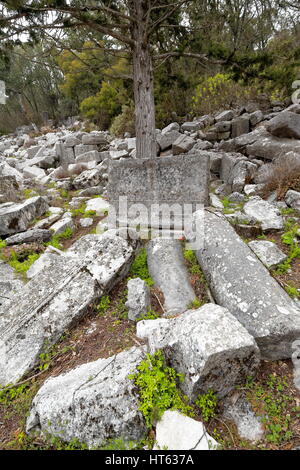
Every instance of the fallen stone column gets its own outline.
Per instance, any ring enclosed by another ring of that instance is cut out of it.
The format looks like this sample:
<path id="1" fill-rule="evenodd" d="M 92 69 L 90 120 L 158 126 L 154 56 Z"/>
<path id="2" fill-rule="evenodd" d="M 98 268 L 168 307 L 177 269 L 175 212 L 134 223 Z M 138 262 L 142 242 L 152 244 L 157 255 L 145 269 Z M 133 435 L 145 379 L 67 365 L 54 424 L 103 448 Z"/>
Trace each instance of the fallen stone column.
<path id="1" fill-rule="evenodd" d="M 40 355 L 59 339 L 63 333 L 84 315 L 91 303 L 110 290 L 127 272 L 135 250 L 125 239 L 108 233 L 102 236 L 94 235 L 89 235 L 80 239 L 73 247 L 73 251 L 67 256 L 54 258 L 39 274 L 26 284 L 22 290 L 22 295 L 12 299 L 0 316 L 0 382 L 2 386 L 16 382 L 32 369 L 37 364 Z"/>
<path id="2" fill-rule="evenodd" d="M 34 219 L 39 217 L 47 211 L 49 207 L 47 202 L 44 198 L 40 196 L 36 196 L 29 199 L 22 203 L 18 204 L 9 202 L 4 204 L 0 205 L 0 236 L 5 235 L 10 235 L 27 230 L 29 225 Z"/>
<path id="3" fill-rule="evenodd" d="M 204 242 L 203 248 L 196 251 L 197 258 L 207 280 L 215 300 L 218 304 L 228 309 L 241 323 L 255 339 L 264 358 L 274 360 L 282 359 L 291 357 L 291 346 L 293 341 L 300 338 L 300 311 L 293 301 L 277 282 L 253 252 L 236 233 L 230 224 L 221 216 L 205 211 L 204 223 L 205 227 Z M 199 217 L 197 211 L 193 217 Z"/>
<path id="4" fill-rule="evenodd" d="M 165 302 L 164 305 L 167 315 L 171 315 L 184 312 L 188 306 L 196 297 L 189 280 L 187 270 L 184 263 L 181 244 L 178 240 L 156 238 L 149 242 L 147 248 L 147 259 L 150 274 L 155 284 L 163 293 Z"/>

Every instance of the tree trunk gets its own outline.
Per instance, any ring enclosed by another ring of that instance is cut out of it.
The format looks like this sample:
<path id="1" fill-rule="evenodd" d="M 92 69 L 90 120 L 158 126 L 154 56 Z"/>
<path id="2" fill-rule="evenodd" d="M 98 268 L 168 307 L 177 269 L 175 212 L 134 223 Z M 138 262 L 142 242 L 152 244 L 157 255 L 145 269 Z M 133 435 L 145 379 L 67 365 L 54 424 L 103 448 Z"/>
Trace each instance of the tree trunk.
<path id="1" fill-rule="evenodd" d="M 146 31 L 146 14 L 149 7 L 148 2 L 143 0 L 134 0 L 134 5 L 135 15 L 138 21 L 134 22 L 132 33 L 135 44 L 133 48 L 133 64 L 134 86 L 135 108 L 136 142 L 136 155 L 138 159 L 156 158 L 157 154 L 156 145 L 155 112 L 153 78 L 153 71 L 150 47 Z"/>

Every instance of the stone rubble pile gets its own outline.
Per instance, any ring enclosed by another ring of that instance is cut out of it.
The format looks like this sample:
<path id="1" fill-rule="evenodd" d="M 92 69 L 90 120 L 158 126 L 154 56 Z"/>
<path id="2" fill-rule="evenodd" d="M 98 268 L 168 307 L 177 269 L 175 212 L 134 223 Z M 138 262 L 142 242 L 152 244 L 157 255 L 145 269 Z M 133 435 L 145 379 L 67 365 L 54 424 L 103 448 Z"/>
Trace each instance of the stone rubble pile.
<path id="1" fill-rule="evenodd" d="M 64 374 L 48 379 L 34 398 L 26 430 L 49 433 L 66 441 L 77 439 L 92 448 L 103 445 L 110 439 L 139 440 L 146 436 L 147 429 L 139 407 L 138 391 L 127 375 L 136 371 L 146 352 L 163 351 L 169 365 L 185 376 L 180 388 L 193 403 L 199 394 L 213 389 L 221 399 L 228 399 L 235 388 L 256 373 L 261 359 L 274 360 L 290 358 L 292 343 L 300 337 L 300 309 L 268 271 L 288 258 L 272 241 L 257 240 L 246 243 L 241 239 L 283 230 L 286 219 L 285 211 L 292 211 L 295 217 L 300 215 L 300 192 L 291 188 L 280 201 L 275 190 L 266 200 L 261 192 L 277 168 L 300 170 L 300 104 L 285 108 L 279 105 L 265 113 L 254 106 L 238 110 L 226 110 L 181 124 L 174 122 L 157 132 L 157 153 L 160 159 L 166 158 L 179 162 L 199 161 L 204 205 L 211 205 L 205 211 L 203 245 L 195 253 L 212 295 L 212 302 L 191 311 L 196 295 L 190 281 L 179 241 L 154 239 L 147 245 L 148 267 L 155 286 L 162 292 L 164 316 L 155 320 L 140 320 L 150 309 L 149 286 L 139 278 L 128 281 L 128 319 L 137 322 L 136 336 L 146 343 L 110 357 L 82 365 Z M 52 236 L 76 229 L 71 212 L 85 204 L 85 210 L 104 218 L 111 207 L 107 200 L 109 171 L 116 166 L 115 161 L 136 161 L 135 137 L 114 138 L 106 132 L 74 130 L 63 127 L 32 138 L 23 127 L 16 135 L 0 137 L 0 237 L 5 239 L 7 248 L 34 242 L 47 243 Z M 87 313 L 89 306 L 112 290 L 127 274 L 136 251 L 137 242 L 127 240 L 115 231 L 109 230 L 102 235 L 84 235 L 65 252 L 49 245 L 27 273 L 27 284 L 7 264 L 0 260 L 0 386 L 16 383 L 33 370 L 42 354 Z M 156 426 L 156 449 L 216 449 L 217 444 L 200 423 L 168 409 Z M 263 434 L 262 425 L 247 404 L 240 400 L 234 403 L 227 402 L 225 415 L 235 422 L 241 436 L 252 441 L 259 440 Z M 66 209 L 55 204 L 62 191 L 77 191 Z M 93 223 L 93 216 L 80 218 L 80 226 L 88 229 Z M 167 179 L 166 189 L 172 194 L 172 177 L 180 171 L 180 164 Z M 33 190 L 25 199 L 25 192 L 33 188 L 42 189 L 43 196 Z M 140 181 L 138 190 L 143 190 L 144 181 Z M 201 213 L 195 212 L 195 222 Z"/>

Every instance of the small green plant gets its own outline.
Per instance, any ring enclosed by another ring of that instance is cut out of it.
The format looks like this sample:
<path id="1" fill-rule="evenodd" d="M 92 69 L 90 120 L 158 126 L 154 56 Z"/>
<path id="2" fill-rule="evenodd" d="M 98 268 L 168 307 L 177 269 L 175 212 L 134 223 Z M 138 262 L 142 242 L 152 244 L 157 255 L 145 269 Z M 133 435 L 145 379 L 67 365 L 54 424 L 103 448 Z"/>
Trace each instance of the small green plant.
<path id="1" fill-rule="evenodd" d="M 221 201 L 225 209 L 228 209 L 229 208 L 231 203 L 228 197 L 224 197 Z"/>
<path id="2" fill-rule="evenodd" d="M 202 302 L 197 298 L 196 298 L 188 305 L 188 309 L 196 309 L 201 307 L 202 306 Z"/>
<path id="3" fill-rule="evenodd" d="M 60 250 L 64 249 L 63 248 L 60 243 L 61 240 L 65 240 L 71 238 L 73 234 L 73 230 L 69 227 L 67 227 L 63 232 L 53 236 L 49 242 L 45 243 L 45 246 L 49 246 L 50 245 Z"/>
<path id="4" fill-rule="evenodd" d="M 28 199 L 32 197 L 33 190 L 31 189 L 24 189 L 23 192 L 25 199 Z"/>
<path id="5" fill-rule="evenodd" d="M 296 211 L 292 208 L 285 208 L 284 210 L 284 208 L 280 210 L 282 216 L 283 215 L 295 215 L 296 213 Z"/>
<path id="6" fill-rule="evenodd" d="M 34 262 L 38 259 L 40 255 L 38 253 L 34 253 L 31 251 L 17 253 L 13 250 L 12 249 L 8 258 L 6 258 L 6 262 L 13 268 L 15 269 L 15 271 L 23 275 L 27 274 L 26 273 Z"/>
<path id="7" fill-rule="evenodd" d="M 296 238 L 299 230 L 299 226 L 295 223 L 294 219 L 288 219 L 285 224 L 285 231 L 281 237 L 282 241 L 285 245 L 289 246 L 289 250 L 288 259 L 282 263 L 278 265 L 274 273 L 277 274 L 284 274 L 291 268 L 291 264 L 294 259 L 300 257 L 300 247 L 298 243 Z"/>
<path id="8" fill-rule="evenodd" d="M 206 394 L 203 394 L 199 395 L 194 404 L 200 408 L 202 417 L 205 422 L 208 422 L 210 419 L 214 417 L 216 413 L 217 401 L 217 397 L 214 391 L 210 389 Z"/>
<path id="9" fill-rule="evenodd" d="M 1 239 L 0 240 L 0 249 L 7 247 L 6 246 L 6 241 Z"/>
<path id="10" fill-rule="evenodd" d="M 146 320 L 154 320 L 161 317 L 160 316 L 160 315 L 156 313 L 156 312 L 151 309 L 149 309 L 146 314 L 145 314 L 140 317 L 139 317 L 137 321 Z"/>
<path id="11" fill-rule="evenodd" d="M 293 298 L 300 298 L 300 292 L 296 287 L 288 285 L 289 286 L 285 286 L 285 289 L 288 294 Z"/>
<path id="12" fill-rule="evenodd" d="M 295 402 L 295 398 L 289 394 L 288 385 L 287 381 L 285 377 L 279 377 L 276 375 L 270 374 L 266 379 L 264 384 L 256 384 L 253 378 L 248 380 L 244 388 L 247 390 L 247 398 L 258 415 L 260 416 L 266 431 L 266 439 L 269 443 L 277 445 L 290 440 L 293 436 L 293 432 L 290 428 L 291 417 L 290 410 L 296 413 L 296 416 L 300 417 L 300 408 L 296 406 L 291 407 Z"/>
<path id="13" fill-rule="evenodd" d="M 158 421 L 166 410 L 171 409 L 176 409 L 189 416 L 193 416 L 193 408 L 189 405 L 187 397 L 182 394 L 178 388 L 178 381 L 182 382 L 184 378 L 182 374 L 178 374 L 174 369 L 166 365 L 163 353 L 160 350 L 151 355 L 147 353 L 145 361 L 144 359 L 137 368 L 138 372 L 129 376 L 138 388 L 140 396 L 140 404 L 139 408 L 145 419 L 146 425 L 150 428 Z"/>
<path id="14" fill-rule="evenodd" d="M 134 278 L 138 277 L 145 281 L 149 287 L 153 286 L 155 284 L 154 283 L 150 276 L 147 263 L 147 253 L 146 249 L 142 249 L 133 262 L 131 268 L 129 272 L 129 278 Z"/>
<path id="15" fill-rule="evenodd" d="M 109 307 L 111 302 L 110 299 L 111 298 L 107 295 L 106 295 L 102 297 L 99 303 L 96 307 L 96 309 L 98 313 L 99 316 L 101 316 L 105 314 Z"/>

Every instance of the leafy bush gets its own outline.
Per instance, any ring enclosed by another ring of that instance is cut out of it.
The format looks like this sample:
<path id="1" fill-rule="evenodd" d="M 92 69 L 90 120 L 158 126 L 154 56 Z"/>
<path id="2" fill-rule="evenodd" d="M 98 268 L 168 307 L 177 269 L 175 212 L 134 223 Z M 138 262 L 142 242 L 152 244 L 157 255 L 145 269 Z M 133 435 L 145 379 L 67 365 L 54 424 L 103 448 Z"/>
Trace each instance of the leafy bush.
<path id="1" fill-rule="evenodd" d="M 192 97 L 193 105 L 193 109 L 195 113 L 201 115 L 209 113 L 213 113 L 225 108 L 235 107 L 243 104 L 250 100 L 252 96 L 255 96 L 255 90 L 249 87 L 246 87 L 231 79 L 230 74 L 219 73 L 211 77 L 203 77 L 196 88 L 194 96 Z"/>
<path id="2" fill-rule="evenodd" d="M 128 131 L 131 135 L 135 135 L 134 109 L 133 104 L 129 105 L 123 105 L 121 114 L 115 117 L 108 132 L 117 137 L 123 137 L 124 133 Z"/>
<path id="3" fill-rule="evenodd" d="M 166 366 L 164 356 L 161 350 L 152 355 L 147 354 L 146 357 L 137 368 L 138 372 L 129 376 L 138 388 L 140 396 L 140 409 L 146 421 L 146 425 L 150 428 L 158 421 L 166 410 L 171 409 L 178 410 L 192 417 L 193 413 L 193 408 L 188 404 L 188 400 L 178 389 L 178 381 L 183 381 L 184 377 L 176 372 L 173 368 Z"/>

